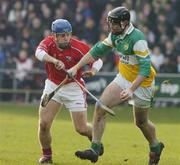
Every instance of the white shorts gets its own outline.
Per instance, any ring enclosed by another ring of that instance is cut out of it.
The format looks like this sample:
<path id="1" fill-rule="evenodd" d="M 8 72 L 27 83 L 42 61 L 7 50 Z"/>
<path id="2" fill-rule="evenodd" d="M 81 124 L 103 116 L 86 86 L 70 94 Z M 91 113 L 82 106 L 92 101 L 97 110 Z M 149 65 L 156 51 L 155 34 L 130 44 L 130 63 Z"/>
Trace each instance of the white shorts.
<path id="1" fill-rule="evenodd" d="M 86 95 L 86 94 L 75 82 L 71 82 L 71 83 L 66 84 L 60 88 L 57 92 L 52 98 L 52 99 L 61 104 L 64 104 L 66 108 L 70 110 L 71 111 L 83 111 L 87 110 Z M 46 79 L 45 83 L 45 87 L 42 94 L 41 98 L 42 100 L 43 96 L 47 93 L 48 94 L 55 90 L 57 86 L 57 85 L 48 79 Z"/>
<path id="2" fill-rule="evenodd" d="M 138 87 L 134 92 L 132 98 L 132 100 L 129 100 L 129 104 L 131 104 L 137 107 L 142 108 L 149 108 L 151 106 L 151 102 L 153 94 L 153 88 L 154 84 L 153 82 L 151 87 Z M 117 74 L 114 80 L 112 81 L 114 82 L 124 90 L 130 87 L 132 83 L 125 79 L 121 74 Z"/>

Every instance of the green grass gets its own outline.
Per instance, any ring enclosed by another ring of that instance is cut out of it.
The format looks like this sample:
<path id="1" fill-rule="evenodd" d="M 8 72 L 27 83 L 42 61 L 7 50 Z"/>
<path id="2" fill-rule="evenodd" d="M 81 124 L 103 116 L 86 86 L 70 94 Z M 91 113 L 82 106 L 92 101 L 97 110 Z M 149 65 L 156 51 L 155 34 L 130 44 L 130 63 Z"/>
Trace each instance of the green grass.
<path id="1" fill-rule="evenodd" d="M 0 104 L 0 165 L 36 165 L 41 152 L 40 149 L 37 136 L 38 114 L 37 106 L 30 106 L 6 104 Z M 141 133 L 133 124 L 132 112 L 129 107 L 121 107 L 115 110 L 117 115 L 114 118 L 109 116 L 107 118 L 107 124 L 105 133 L 103 137 L 103 142 L 105 146 L 105 153 L 99 160 L 97 164 L 100 165 L 146 165 L 148 160 L 147 156 L 148 154 L 148 145 Z M 58 116 L 55 121 L 52 129 L 53 143 L 54 165 L 91 165 L 91 162 L 80 160 L 74 156 L 74 152 L 78 149 L 86 149 L 90 145 L 87 139 L 77 134 L 73 129 L 69 114 L 66 110 L 63 110 Z M 180 110 L 177 108 L 156 108 L 150 113 L 150 117 L 156 126 L 158 136 L 165 144 L 165 148 L 159 165 L 180 165 L 180 142 L 179 144 L 180 136 Z M 92 108 L 90 105 L 89 110 L 89 120 L 92 120 Z"/>

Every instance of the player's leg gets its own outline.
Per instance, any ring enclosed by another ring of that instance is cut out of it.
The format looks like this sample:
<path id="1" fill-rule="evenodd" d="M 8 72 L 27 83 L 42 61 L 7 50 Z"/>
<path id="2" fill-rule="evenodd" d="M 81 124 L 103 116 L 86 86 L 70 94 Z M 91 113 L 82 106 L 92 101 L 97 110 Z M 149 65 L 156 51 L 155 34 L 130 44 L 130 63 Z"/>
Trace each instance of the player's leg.
<path id="1" fill-rule="evenodd" d="M 42 149 L 42 156 L 39 161 L 39 163 L 52 163 L 52 157 L 51 140 L 52 140 L 50 131 L 52 123 L 59 109 L 61 104 L 53 100 L 50 100 L 46 107 L 44 108 L 40 106 L 39 109 L 39 123 L 38 134 L 40 145 Z"/>
<path id="2" fill-rule="evenodd" d="M 52 123 L 59 109 L 60 105 L 60 104 L 53 100 L 50 100 L 48 104 L 45 108 L 42 108 L 40 105 L 39 112 L 39 130 L 38 128 L 39 136 L 40 144 L 42 148 L 49 148 L 51 143 L 51 139 L 50 130 Z"/>
<path id="3" fill-rule="evenodd" d="M 134 109 L 133 114 L 134 112 L 134 118 L 135 124 L 136 124 L 139 129 L 140 127 L 140 129 L 145 137 L 148 141 L 150 145 L 156 143 L 157 143 L 156 133 L 154 124 L 148 119 L 148 114 L 149 108 L 139 108 L 134 106 L 133 109 Z"/>
<path id="4" fill-rule="evenodd" d="M 121 103 L 122 101 L 120 99 L 120 94 L 122 90 L 122 88 L 114 82 L 111 82 L 105 89 L 102 94 L 100 98 L 100 101 L 105 105 L 109 107 L 113 107 Z M 106 114 L 104 110 L 100 107 L 98 103 L 96 103 L 95 107 L 93 125 L 94 130 L 93 131 L 93 141 L 97 143 L 101 142 L 102 137 L 105 127 L 105 118 Z"/>
<path id="5" fill-rule="evenodd" d="M 137 126 L 142 132 L 145 138 L 146 138 L 149 143 L 150 149 L 150 155 L 149 165 L 157 164 L 160 158 L 161 153 L 164 147 L 163 143 L 159 142 L 156 136 L 156 132 L 154 124 L 148 119 L 149 106 L 147 105 L 150 104 L 146 101 L 140 99 L 135 96 L 136 97 L 135 101 L 135 105 L 133 106 L 134 118 L 135 123 Z M 137 104 L 140 103 L 141 105 L 141 106 Z M 146 107 L 148 108 L 145 108 Z"/>
<path id="6" fill-rule="evenodd" d="M 82 135 L 85 136 L 86 136 L 90 139 L 88 140 L 92 140 L 92 126 L 89 122 L 88 124 L 87 117 L 87 111 L 86 109 L 82 111 L 70 111 L 71 117 L 73 124 L 74 127 L 76 131 L 77 132 Z"/>
<path id="7" fill-rule="evenodd" d="M 59 95 L 61 96 L 61 99 L 66 108 L 70 111 L 72 121 L 75 129 L 78 133 L 91 139 L 92 139 L 92 127 L 90 123 L 88 123 L 87 118 L 87 110 L 86 95 L 82 89 L 81 89 L 77 83 L 73 82 L 62 86 L 64 87 L 59 90 L 60 91 Z"/>
<path id="8" fill-rule="evenodd" d="M 105 127 L 105 120 L 106 114 L 104 110 L 97 104 L 96 104 L 94 113 L 93 122 L 93 138 L 92 142 L 91 147 L 90 149 L 83 151 L 78 151 L 75 153 L 77 157 L 78 157 L 81 159 L 87 159 L 91 161 L 91 162 L 95 162 L 98 160 L 98 156 L 101 155 L 102 155 L 102 146 L 103 148 L 101 141 L 104 131 Z M 120 93 L 122 90 L 122 88 L 114 82 L 111 82 L 105 89 L 100 99 L 103 104 L 107 106 L 112 107 L 121 103 L 120 97 Z"/>
<path id="9" fill-rule="evenodd" d="M 51 135 L 50 131 L 52 123 L 58 111 L 61 106 L 61 102 L 57 92 L 49 102 L 45 108 L 41 107 L 41 105 L 40 104 L 39 111 L 39 123 L 38 134 L 40 145 L 42 149 L 42 156 L 39 161 L 39 163 L 48 163 L 48 162 L 52 163 L 52 158 L 51 139 Z M 55 84 L 51 81 L 47 79 L 45 83 L 45 86 L 42 97 L 41 96 L 41 100 L 46 93 L 50 93 L 54 90 L 56 89 L 57 85 Z"/>

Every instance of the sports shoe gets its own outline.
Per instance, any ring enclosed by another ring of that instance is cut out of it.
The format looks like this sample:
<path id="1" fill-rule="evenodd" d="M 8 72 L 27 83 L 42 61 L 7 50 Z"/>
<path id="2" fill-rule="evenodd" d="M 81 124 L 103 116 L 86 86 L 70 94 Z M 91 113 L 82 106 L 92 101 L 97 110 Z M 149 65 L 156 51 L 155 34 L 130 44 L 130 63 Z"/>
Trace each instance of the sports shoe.
<path id="1" fill-rule="evenodd" d="M 159 143 L 160 147 L 160 152 L 156 153 L 157 152 L 150 152 L 149 155 L 149 164 L 147 165 L 158 165 L 158 163 L 160 159 L 161 154 L 164 147 L 164 144 L 161 142 Z"/>
<path id="2" fill-rule="evenodd" d="M 88 150 L 80 151 L 76 151 L 75 154 L 78 158 L 85 160 L 89 160 L 93 163 L 97 162 L 98 159 L 98 155 L 95 151 L 91 149 L 86 149 Z"/>
<path id="3" fill-rule="evenodd" d="M 99 153 L 100 156 L 103 155 L 104 151 L 104 147 L 102 143 L 101 142 L 101 147 Z M 92 137 L 88 137 L 89 141 L 92 142 Z"/>
<path id="4" fill-rule="evenodd" d="M 75 155 L 79 158 L 85 160 L 89 160 L 93 163 L 97 162 L 98 161 L 98 157 L 103 155 L 104 151 L 104 147 L 102 143 L 101 142 L 100 146 L 101 144 L 99 154 L 97 153 L 92 149 L 88 149 L 84 151 L 79 151 L 75 152 Z"/>
<path id="5" fill-rule="evenodd" d="M 43 156 L 39 159 L 39 163 L 42 164 L 52 164 L 53 163 L 52 158 L 53 157 L 49 157 Z"/>
<path id="6" fill-rule="evenodd" d="M 104 147 L 102 143 L 101 142 L 101 147 L 99 152 L 99 156 L 102 156 L 104 152 Z"/>

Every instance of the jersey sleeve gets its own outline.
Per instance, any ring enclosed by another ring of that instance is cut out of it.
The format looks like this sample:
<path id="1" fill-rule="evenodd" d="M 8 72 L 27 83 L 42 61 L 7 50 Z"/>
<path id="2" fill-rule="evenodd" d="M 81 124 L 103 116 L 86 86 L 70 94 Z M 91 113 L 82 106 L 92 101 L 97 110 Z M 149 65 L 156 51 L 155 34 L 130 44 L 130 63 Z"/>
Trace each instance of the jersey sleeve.
<path id="1" fill-rule="evenodd" d="M 113 45 L 111 39 L 111 34 L 109 34 L 109 35 L 106 39 L 101 42 L 96 43 L 91 49 L 89 53 L 93 56 L 94 60 L 95 59 L 102 57 L 108 53 L 113 47 Z"/>
<path id="2" fill-rule="evenodd" d="M 37 48 L 37 49 L 41 49 L 45 51 L 47 54 L 49 51 L 49 46 L 51 42 L 52 41 L 48 38 L 46 38 L 42 40 L 39 44 Z"/>
<path id="3" fill-rule="evenodd" d="M 139 75 L 141 75 L 147 77 L 150 75 L 151 67 L 150 53 L 147 45 L 147 41 L 145 40 L 140 40 L 136 42 L 133 47 L 133 50 L 137 58 L 139 65 Z"/>

